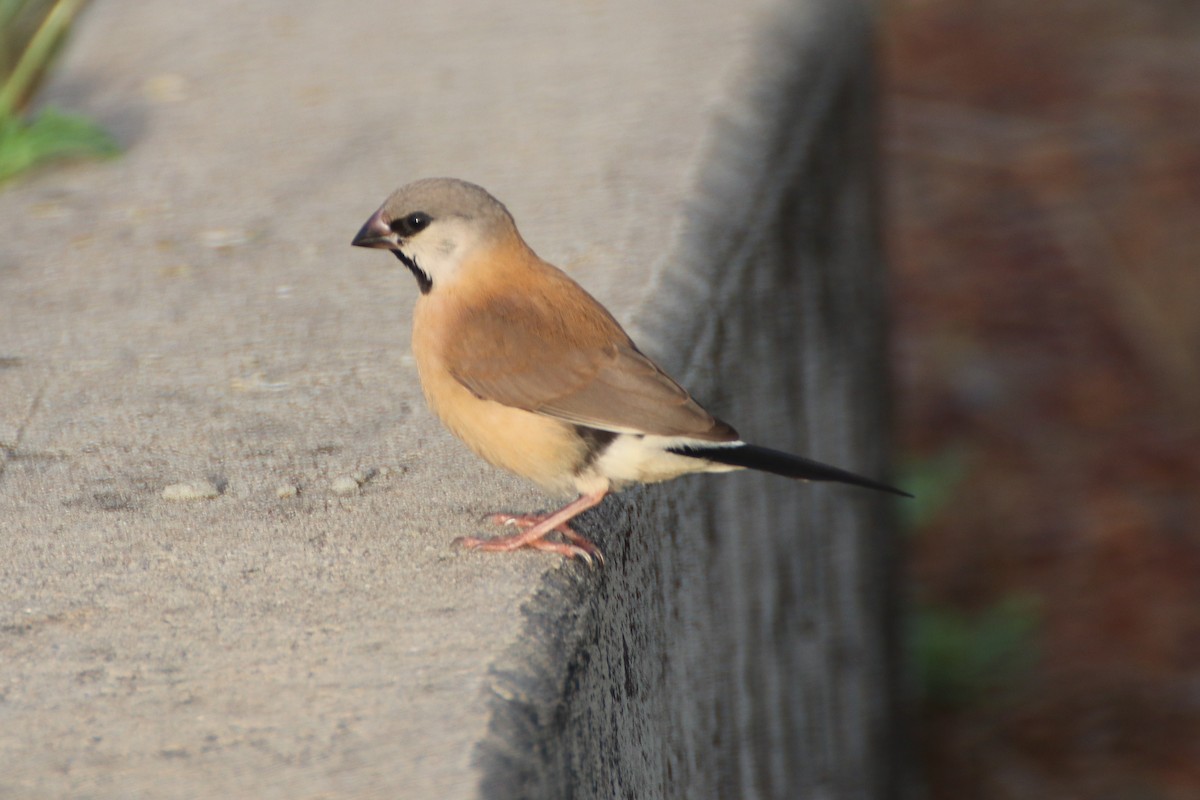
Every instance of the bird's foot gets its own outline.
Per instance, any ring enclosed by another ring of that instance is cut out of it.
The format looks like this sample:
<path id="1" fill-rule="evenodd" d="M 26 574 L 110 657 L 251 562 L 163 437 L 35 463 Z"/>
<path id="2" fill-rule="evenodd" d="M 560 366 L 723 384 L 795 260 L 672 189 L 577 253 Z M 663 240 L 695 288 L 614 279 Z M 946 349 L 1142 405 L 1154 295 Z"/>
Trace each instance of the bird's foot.
<path id="1" fill-rule="evenodd" d="M 499 513 L 488 516 L 488 520 L 494 524 L 505 526 L 514 526 L 523 531 L 545 522 L 551 515 L 526 514 L 522 515 Z M 571 544 L 583 551 L 603 565 L 604 557 L 599 547 L 564 523 L 552 528 Z"/>
<path id="2" fill-rule="evenodd" d="M 515 527 L 523 531 L 545 522 L 549 515 L 541 514 L 521 514 L 496 513 L 485 516 L 485 520 L 495 525 L 510 527 Z M 567 527 L 564 523 L 563 527 Z"/>
<path id="3" fill-rule="evenodd" d="M 584 548 L 573 543 L 553 541 L 544 538 L 527 541 L 516 541 L 523 537 L 519 535 L 490 538 L 460 537 L 454 540 L 453 546 L 488 551 L 510 551 L 526 547 L 555 553 L 568 558 L 579 558 L 589 566 L 603 563 L 602 553 L 591 542 L 587 542 Z"/>
<path id="4" fill-rule="evenodd" d="M 546 523 L 554 515 L 516 514 L 497 513 L 489 516 L 488 520 L 494 524 L 519 528 L 519 533 L 486 539 L 471 537 L 459 537 L 453 544 L 466 548 L 493 551 L 509 551 L 526 547 L 557 553 L 569 558 L 579 558 L 590 566 L 604 564 L 605 559 L 599 547 L 564 523 L 551 527 L 533 538 L 529 536 L 530 530 Z M 551 533 L 557 533 L 566 541 L 560 542 L 544 538 Z"/>

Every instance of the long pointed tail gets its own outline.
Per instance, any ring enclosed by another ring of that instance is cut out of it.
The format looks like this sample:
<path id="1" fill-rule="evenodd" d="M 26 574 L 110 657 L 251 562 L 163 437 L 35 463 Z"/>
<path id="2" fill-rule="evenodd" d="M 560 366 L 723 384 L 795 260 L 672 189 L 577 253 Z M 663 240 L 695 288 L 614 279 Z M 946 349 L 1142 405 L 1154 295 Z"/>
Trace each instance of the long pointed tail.
<path id="1" fill-rule="evenodd" d="M 896 488 L 851 472 L 806 458 L 751 444 L 742 444 L 730 446 L 685 446 L 669 448 L 671 453 L 701 459 L 731 466 L 755 469 L 798 480 L 835 482 L 859 486 L 911 498 L 911 494 Z"/>

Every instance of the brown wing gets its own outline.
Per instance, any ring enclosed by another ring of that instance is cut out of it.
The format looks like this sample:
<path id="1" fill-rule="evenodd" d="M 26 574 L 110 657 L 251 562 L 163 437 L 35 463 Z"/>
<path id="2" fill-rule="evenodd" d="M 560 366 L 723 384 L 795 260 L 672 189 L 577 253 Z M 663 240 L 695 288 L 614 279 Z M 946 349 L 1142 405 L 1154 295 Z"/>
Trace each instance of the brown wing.
<path id="1" fill-rule="evenodd" d="M 569 278 L 555 270 L 556 291 L 507 291 L 501 296 L 492 295 L 485 304 L 463 308 L 455 340 L 447 349 L 446 361 L 452 375 L 477 396 L 572 423 L 621 432 L 692 437 L 709 441 L 736 441 L 737 432 L 705 411 L 689 394 L 638 349 L 608 312 Z"/>

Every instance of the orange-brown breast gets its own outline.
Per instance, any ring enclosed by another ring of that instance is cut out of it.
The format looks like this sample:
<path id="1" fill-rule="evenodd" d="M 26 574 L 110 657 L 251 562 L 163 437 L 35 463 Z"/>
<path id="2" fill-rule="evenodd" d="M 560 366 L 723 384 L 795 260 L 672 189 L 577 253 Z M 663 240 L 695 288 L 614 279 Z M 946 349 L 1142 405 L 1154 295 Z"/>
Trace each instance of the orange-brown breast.
<path id="1" fill-rule="evenodd" d="M 574 487 L 574 474 L 587 457 L 586 445 L 569 423 L 477 396 L 456 376 L 465 366 L 501 374 L 534 368 L 547 354 L 543 348 L 518 346 L 519 337 L 505 335 L 483 342 L 463 334 L 481 305 L 493 302 L 503 303 L 523 282 L 522 264 L 509 265 L 494 261 L 487 263 L 464 263 L 460 269 L 470 272 L 469 279 L 438 288 L 418 299 L 414 313 L 413 348 L 424 393 L 431 409 L 450 430 L 486 461 L 524 477 L 554 492 L 570 492 Z M 513 326 L 531 325 L 528 315 L 510 320 Z M 463 343 L 474 342 L 469 353 L 462 350 Z M 531 335 L 539 339 L 545 335 L 540 329 Z"/>

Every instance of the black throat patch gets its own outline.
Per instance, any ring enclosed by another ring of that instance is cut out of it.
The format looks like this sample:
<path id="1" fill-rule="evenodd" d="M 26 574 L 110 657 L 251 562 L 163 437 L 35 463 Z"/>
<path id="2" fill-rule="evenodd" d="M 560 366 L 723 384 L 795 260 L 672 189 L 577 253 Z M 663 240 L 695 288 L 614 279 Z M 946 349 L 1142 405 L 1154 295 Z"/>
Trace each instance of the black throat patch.
<path id="1" fill-rule="evenodd" d="M 422 294 L 428 294 L 432 287 L 432 280 L 430 276 L 420 268 L 414 260 L 406 256 L 399 250 L 392 250 L 393 254 L 412 272 L 417 281 L 419 289 Z"/>

